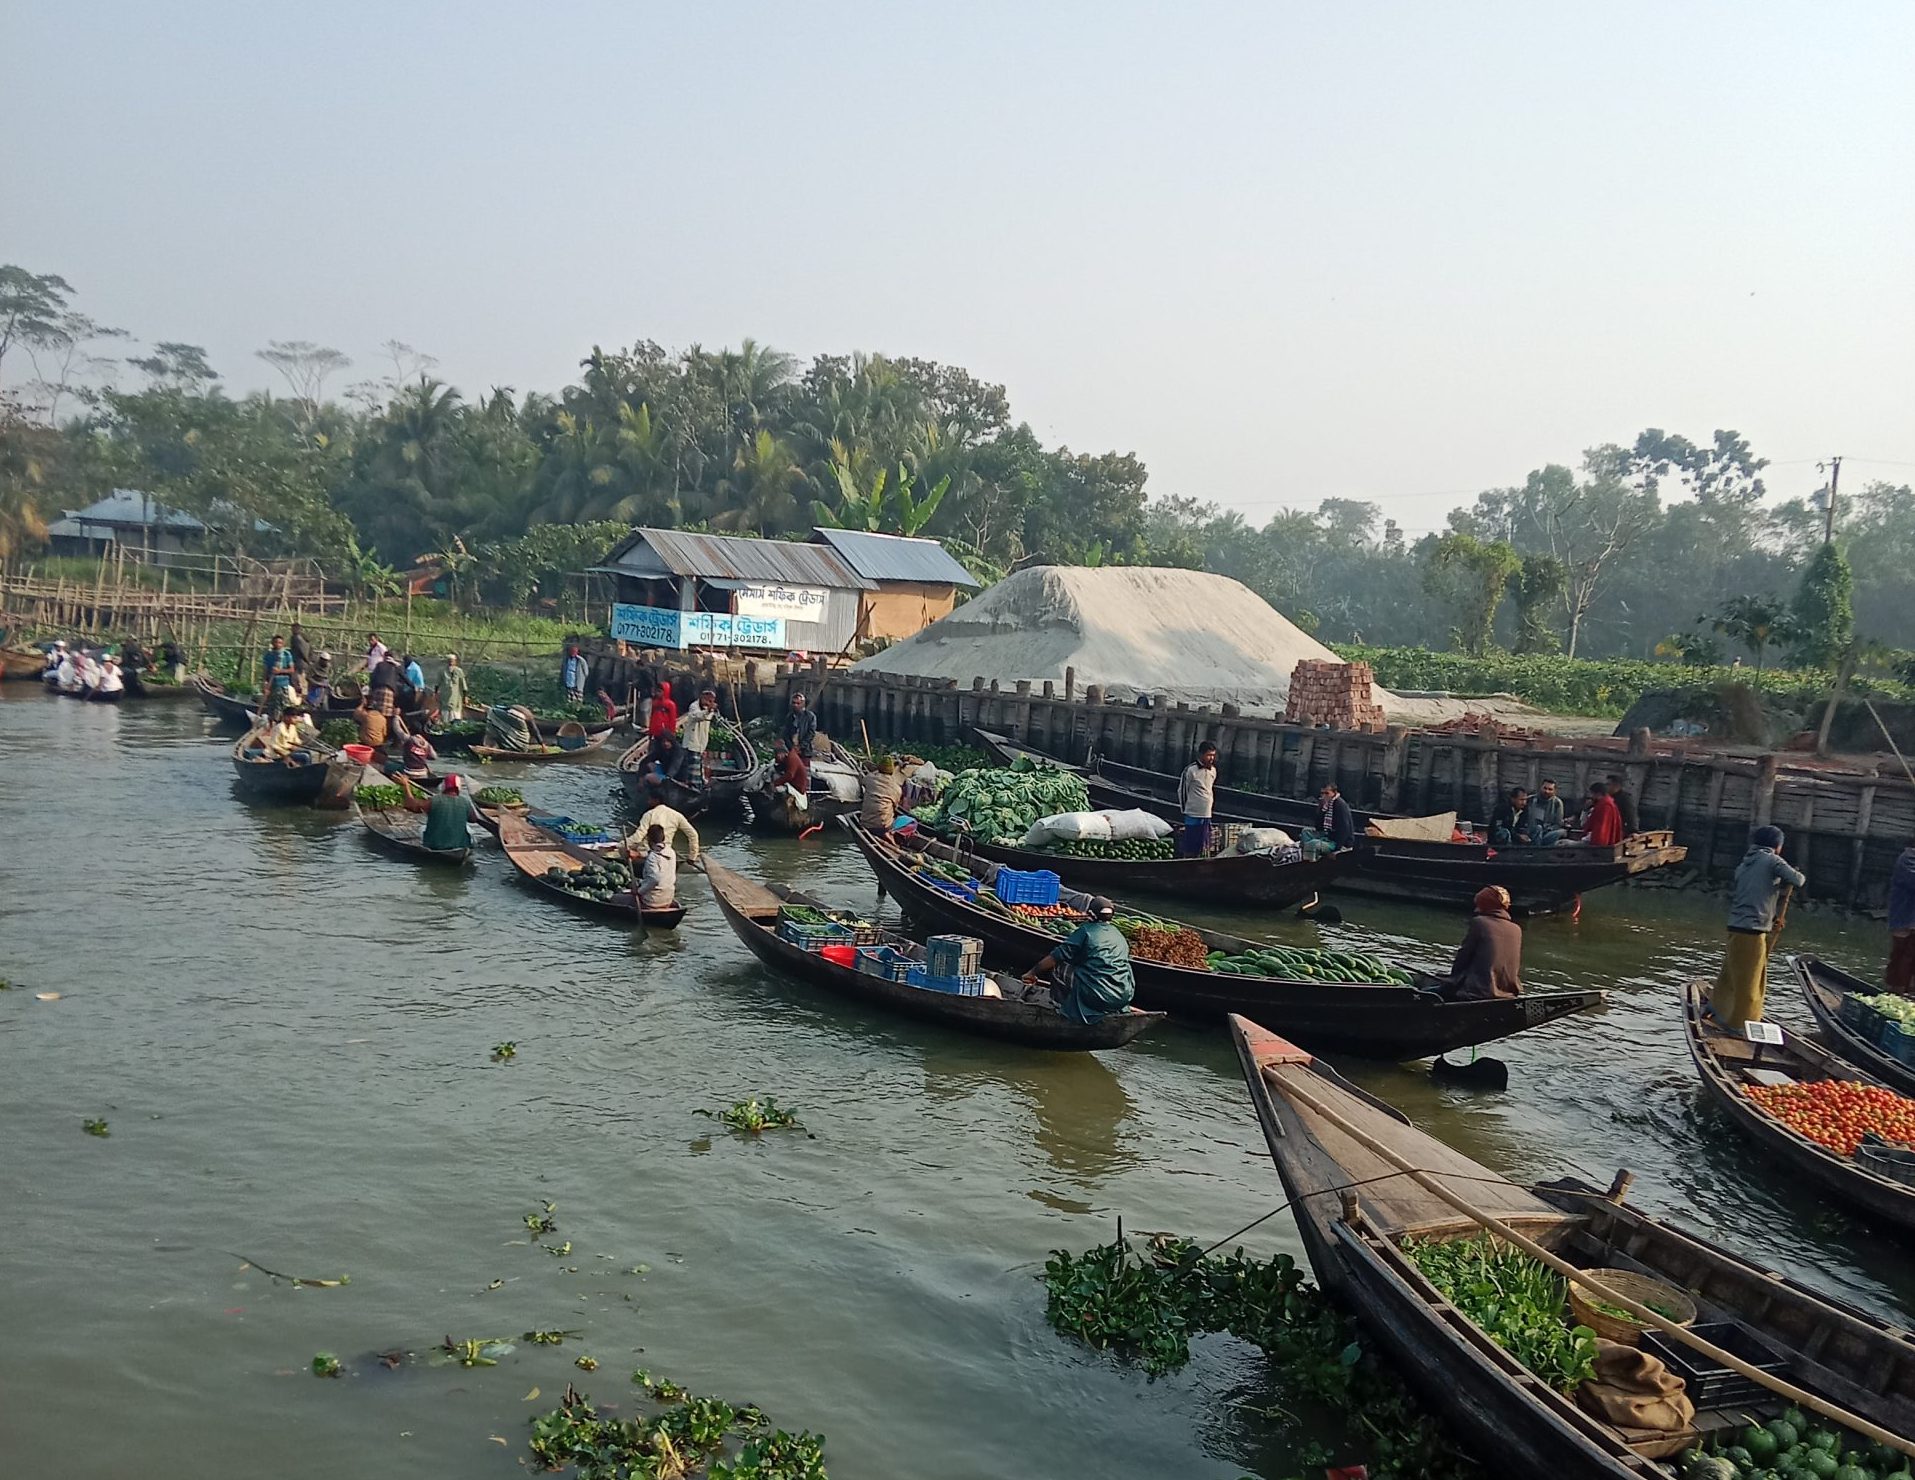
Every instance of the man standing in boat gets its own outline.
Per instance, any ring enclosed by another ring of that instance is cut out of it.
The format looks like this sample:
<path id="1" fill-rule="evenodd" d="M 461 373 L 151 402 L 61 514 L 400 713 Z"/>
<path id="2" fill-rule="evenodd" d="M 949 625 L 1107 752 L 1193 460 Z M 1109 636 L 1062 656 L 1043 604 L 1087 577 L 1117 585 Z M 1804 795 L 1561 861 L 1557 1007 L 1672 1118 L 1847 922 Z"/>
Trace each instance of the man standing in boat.
<path id="1" fill-rule="evenodd" d="M 789 710 L 783 726 L 782 737 L 785 746 L 794 751 L 804 763 L 807 774 L 812 762 L 818 728 L 817 715 L 808 709 L 806 697 L 801 689 L 792 693 Z"/>
<path id="2" fill-rule="evenodd" d="M 1779 828 L 1767 825 L 1753 829 L 1748 850 L 1735 871 L 1724 961 L 1709 1001 L 1710 1014 L 1724 1027 L 1738 1033 L 1748 1021 L 1762 1019 L 1765 1001 L 1768 955 L 1784 887 L 1801 888 L 1807 877 L 1779 856 L 1786 837 Z"/>
<path id="3" fill-rule="evenodd" d="M 1060 1014 L 1075 1021 L 1090 1023 L 1128 1008 L 1134 995 L 1134 979 L 1128 942 L 1114 924 L 1114 905 L 1110 899 L 1094 895 L 1088 902 L 1089 918 L 1024 975 L 1025 984 L 1035 985 L 1043 975 L 1051 974 L 1054 1003 Z"/>
<path id="4" fill-rule="evenodd" d="M 1888 926 L 1891 942 L 1884 982 L 1890 991 L 1906 995 L 1915 994 L 1915 843 L 1910 843 L 1899 856 L 1892 874 L 1887 902 Z"/>
<path id="5" fill-rule="evenodd" d="M 1183 772 L 1179 784 L 1179 805 L 1184 823 L 1177 850 L 1179 857 L 1204 857 L 1209 853 L 1212 839 L 1215 785 L 1218 749 L 1214 742 L 1206 741 L 1199 746 L 1196 758 Z"/>

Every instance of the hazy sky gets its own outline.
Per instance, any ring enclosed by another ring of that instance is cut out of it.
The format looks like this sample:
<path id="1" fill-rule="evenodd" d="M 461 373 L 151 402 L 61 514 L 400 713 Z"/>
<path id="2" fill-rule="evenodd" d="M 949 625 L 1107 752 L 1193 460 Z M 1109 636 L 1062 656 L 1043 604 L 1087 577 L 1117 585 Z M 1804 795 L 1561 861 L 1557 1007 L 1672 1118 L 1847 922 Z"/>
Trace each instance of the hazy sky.
<path id="1" fill-rule="evenodd" d="M 866 349 L 952 361 L 1008 386 L 1014 411 L 1050 442 L 1143 456 L 1156 494 L 1189 494 L 1265 514 L 1333 495 L 1374 499 L 1414 531 L 1472 492 L 1654 424 L 1701 439 L 1721 425 L 1749 434 L 1784 495 L 1816 486 L 1815 459 L 1846 453 L 1845 478 L 1915 479 L 1915 4 L 1180 4 L 571 4 L 153 4 L 12 0 L 0 6 L 0 259 L 67 276 L 86 311 L 144 337 L 197 341 L 242 389 L 271 376 L 250 352 L 271 337 L 338 345 L 368 374 L 388 337 L 428 349 L 461 387 L 557 388 L 593 343 L 731 344 L 748 335 L 803 355 Z"/>

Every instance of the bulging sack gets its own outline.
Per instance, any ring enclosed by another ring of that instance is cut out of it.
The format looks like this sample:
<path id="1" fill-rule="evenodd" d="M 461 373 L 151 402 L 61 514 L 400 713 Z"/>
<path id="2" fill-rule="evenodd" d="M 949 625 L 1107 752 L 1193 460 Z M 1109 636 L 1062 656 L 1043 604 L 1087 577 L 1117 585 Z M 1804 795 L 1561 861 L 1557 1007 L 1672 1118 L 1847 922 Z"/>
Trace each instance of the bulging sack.
<path id="1" fill-rule="evenodd" d="M 1171 836 L 1173 829 L 1167 821 L 1141 809 L 1109 810 L 1098 814 L 1108 819 L 1109 837 L 1114 841 L 1157 840 Z"/>
<path id="2" fill-rule="evenodd" d="M 1247 828 L 1237 836 L 1233 851 L 1240 855 L 1254 855 L 1274 852 L 1282 848 L 1293 846 L 1295 841 L 1287 832 L 1279 828 Z"/>
<path id="3" fill-rule="evenodd" d="M 1108 814 L 1096 812 L 1073 812 L 1040 817 L 1029 829 L 1020 842 L 1023 847 L 1041 847 L 1060 842 L 1109 841 L 1113 836 Z"/>

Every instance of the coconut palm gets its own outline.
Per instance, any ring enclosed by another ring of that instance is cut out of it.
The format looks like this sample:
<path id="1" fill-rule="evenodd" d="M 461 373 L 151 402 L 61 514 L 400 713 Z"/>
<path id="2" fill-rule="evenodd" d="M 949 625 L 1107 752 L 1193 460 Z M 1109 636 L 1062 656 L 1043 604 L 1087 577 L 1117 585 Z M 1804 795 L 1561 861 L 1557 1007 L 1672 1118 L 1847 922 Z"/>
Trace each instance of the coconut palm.
<path id="1" fill-rule="evenodd" d="M 718 508 L 711 519 L 712 528 L 737 533 L 768 535 L 789 530 L 795 526 L 800 509 L 795 493 L 801 474 L 785 444 L 766 430 L 760 430 L 736 453 L 730 473 L 718 483 L 715 498 Z"/>

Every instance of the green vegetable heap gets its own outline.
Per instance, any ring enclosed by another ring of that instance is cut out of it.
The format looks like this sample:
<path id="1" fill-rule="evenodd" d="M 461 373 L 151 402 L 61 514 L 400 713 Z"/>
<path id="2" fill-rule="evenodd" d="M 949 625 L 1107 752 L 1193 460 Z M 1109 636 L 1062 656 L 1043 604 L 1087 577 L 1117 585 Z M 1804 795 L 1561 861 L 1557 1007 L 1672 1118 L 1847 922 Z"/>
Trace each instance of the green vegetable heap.
<path id="1" fill-rule="evenodd" d="M 1707 1442 L 1684 1453 L 1677 1472 L 1685 1480 L 1789 1480 L 1911 1480 L 1910 1458 L 1887 1446 L 1869 1443 L 1850 1433 L 1825 1425 L 1793 1407 L 1763 1424 L 1718 1431 Z"/>
<path id="2" fill-rule="evenodd" d="M 965 831 L 986 841 L 1017 843 L 1041 816 L 1090 810 L 1088 790 L 1082 777 L 1053 767 L 1040 766 L 1021 756 L 1010 768 L 965 771 L 956 777 L 938 800 L 913 813 L 920 823 L 951 836 Z"/>
<path id="3" fill-rule="evenodd" d="M 399 786 L 387 784 L 361 785 L 355 789 L 354 800 L 360 807 L 377 810 L 397 809 L 403 807 L 405 800 L 404 792 Z"/>
<path id="4" fill-rule="evenodd" d="M 621 893 L 629 893 L 633 884 L 632 874 L 624 864 L 609 858 L 571 871 L 555 863 L 546 870 L 544 879 L 575 894 L 601 902 L 608 902 Z"/>
<path id="5" fill-rule="evenodd" d="M 1595 1333 L 1587 1327 L 1566 1324 L 1567 1287 L 1563 1277 L 1500 1239 L 1485 1236 L 1450 1240 L 1403 1239 L 1401 1249 L 1438 1290 L 1532 1373 L 1566 1395 L 1592 1374 L 1597 1349 Z"/>
<path id="6" fill-rule="evenodd" d="M 492 806 L 514 806 L 523 805 L 523 796 L 519 789 L 505 786 L 489 786 L 479 790 L 476 794 L 476 800 L 483 805 Z"/>
<path id="7" fill-rule="evenodd" d="M 1272 944 L 1234 955 L 1219 951 L 1209 952 L 1207 959 L 1210 969 L 1218 973 L 1330 983 L 1412 985 L 1414 980 L 1411 973 L 1368 953 L 1300 948 Z"/>
<path id="8" fill-rule="evenodd" d="M 1171 838 L 1153 839 L 1067 841 L 1047 844 L 1042 851 L 1073 857 L 1142 861 L 1171 859 L 1176 856 L 1175 844 Z"/>
<path id="9" fill-rule="evenodd" d="M 1915 999 L 1890 993 L 1871 996 L 1857 994 L 1855 1000 L 1859 1005 L 1868 1008 L 1906 1028 L 1915 1027 Z"/>

